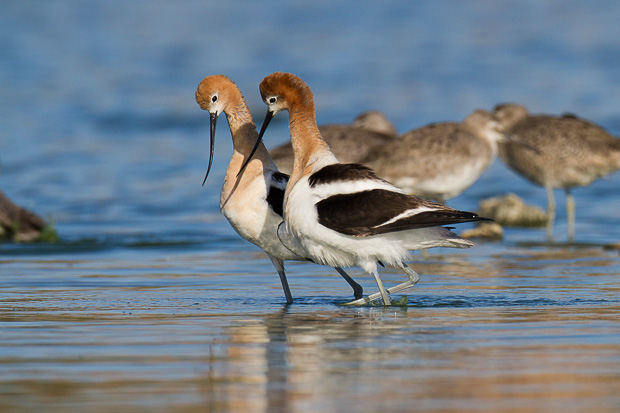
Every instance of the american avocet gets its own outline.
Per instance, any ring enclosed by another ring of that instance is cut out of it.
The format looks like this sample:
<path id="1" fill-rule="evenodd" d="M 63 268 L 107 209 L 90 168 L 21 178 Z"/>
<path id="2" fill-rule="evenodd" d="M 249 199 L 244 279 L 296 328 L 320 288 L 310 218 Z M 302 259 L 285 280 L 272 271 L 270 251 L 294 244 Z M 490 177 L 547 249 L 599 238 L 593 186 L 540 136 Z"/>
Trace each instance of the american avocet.
<path id="1" fill-rule="evenodd" d="M 505 138 L 501 133 L 501 126 L 488 111 L 476 110 L 466 117 L 462 123 L 448 122 L 432 124 L 412 130 L 376 149 L 360 162 L 373 169 L 377 174 L 405 190 L 407 193 L 420 196 L 444 203 L 448 199 L 455 197 L 474 183 L 497 156 L 497 142 Z"/>
<path id="2" fill-rule="evenodd" d="M 249 110 L 241 93 L 235 84 L 223 74 L 205 77 L 199 85 L 196 92 L 196 100 L 200 107 L 210 112 L 210 136 L 211 140 L 209 164 L 203 183 L 206 181 L 212 164 L 215 132 L 217 118 L 223 111 L 226 115 L 232 135 L 234 151 L 227 170 L 220 198 L 220 209 L 231 225 L 242 237 L 263 249 L 271 260 L 279 275 L 288 305 L 294 301 L 292 297 L 284 269 L 284 260 L 308 260 L 305 256 L 297 255 L 285 247 L 277 237 L 277 228 L 282 221 L 283 197 L 289 176 L 279 172 L 274 164 L 265 147 L 261 145 L 257 148 L 256 153 L 245 169 L 244 174 L 239 174 L 242 163 L 250 153 L 258 135 Z M 362 297 L 364 289 L 340 268 L 335 269 L 352 287 L 356 298 Z"/>
<path id="3" fill-rule="evenodd" d="M 266 77 L 260 84 L 261 95 L 268 108 L 256 145 L 260 144 L 261 138 L 273 116 L 283 110 L 289 110 L 289 129 L 295 156 L 293 171 L 286 189 L 284 205 L 285 222 L 278 227 L 278 236 L 287 247 L 303 256 L 309 256 L 315 262 L 332 266 L 359 266 L 375 277 L 384 305 L 390 305 L 389 293 L 400 287 L 409 288 L 418 281 L 419 275 L 403 263 L 411 259 L 410 251 L 434 247 L 451 247 L 464 248 L 474 246 L 472 242 L 461 238 L 440 225 L 483 220 L 473 213 L 460 211 L 410 195 L 386 181 L 377 177 L 371 169 L 358 164 L 340 164 L 322 138 L 316 124 L 313 95 L 308 86 L 298 77 L 289 73 L 276 72 Z M 377 271 L 377 262 L 402 269 L 408 274 L 410 280 L 386 291 Z M 370 301 L 368 297 L 349 304 L 359 304 Z"/>
<path id="4" fill-rule="evenodd" d="M 560 116 L 540 115 L 529 115 L 525 107 L 515 104 L 502 104 L 495 107 L 494 114 L 504 127 L 504 133 L 515 139 L 499 145 L 499 155 L 506 165 L 532 182 L 545 188 L 547 193 L 548 205 L 547 237 L 552 238 L 553 227 L 555 219 L 555 201 L 553 189 L 562 187 L 565 191 L 569 241 L 574 239 L 575 227 L 575 203 L 570 189 L 576 186 L 586 186 L 598 178 L 620 169 L 620 140 L 610 135 L 607 131 L 591 122 L 569 115 Z"/>
<path id="5" fill-rule="evenodd" d="M 338 159 L 345 163 L 359 162 L 370 154 L 375 149 L 397 137 L 397 130 L 384 114 L 378 111 L 366 111 L 357 116 L 352 124 L 330 124 L 318 126 L 320 133 Z M 292 172 L 294 155 L 290 140 L 289 141 L 269 151 L 280 171 L 287 173 Z"/>

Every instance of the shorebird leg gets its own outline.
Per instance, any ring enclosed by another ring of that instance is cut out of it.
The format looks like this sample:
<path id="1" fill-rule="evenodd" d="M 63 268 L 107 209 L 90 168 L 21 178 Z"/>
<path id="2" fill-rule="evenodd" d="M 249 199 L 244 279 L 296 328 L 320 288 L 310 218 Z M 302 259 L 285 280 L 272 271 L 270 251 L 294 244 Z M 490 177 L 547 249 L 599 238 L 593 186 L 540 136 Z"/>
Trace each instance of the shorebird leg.
<path id="1" fill-rule="evenodd" d="M 566 188 L 565 193 L 566 191 L 566 207 L 568 226 L 568 240 L 573 242 L 575 231 L 575 203 L 574 198 L 571 192 L 570 193 L 570 188 Z"/>
<path id="2" fill-rule="evenodd" d="M 409 280 L 396 286 L 387 289 L 387 294 L 394 294 L 412 287 L 418 282 L 420 278 L 418 274 L 404 263 L 401 268 L 409 276 Z M 382 298 L 381 292 L 378 292 L 363 298 L 352 301 L 344 304 L 344 305 L 349 306 L 359 306 L 367 304 L 380 298 Z"/>
<path id="3" fill-rule="evenodd" d="M 342 268 L 338 267 L 334 267 L 339 274 L 345 279 L 349 285 L 353 288 L 354 296 L 357 300 L 363 297 L 363 287 L 350 277 Z"/>
<path id="4" fill-rule="evenodd" d="M 555 222 L 555 218 L 556 210 L 555 200 L 552 187 L 546 187 L 548 207 L 547 208 L 547 223 L 546 232 L 547 238 L 550 242 L 553 238 L 553 227 Z"/>
<path id="5" fill-rule="evenodd" d="M 286 299 L 287 304 L 293 304 L 293 299 L 284 269 L 284 261 L 281 259 L 272 256 L 268 254 L 268 255 L 277 271 L 280 277 L 280 278 Z"/>
<path id="6" fill-rule="evenodd" d="M 401 269 L 409 276 L 409 280 L 401 285 L 408 284 L 406 283 L 411 283 L 411 287 L 415 285 L 419 280 L 420 278 L 419 274 L 418 274 L 404 263 L 402 263 L 402 265 Z"/>
<path id="7" fill-rule="evenodd" d="M 375 278 L 380 291 L 381 296 L 383 300 L 384 305 L 387 306 L 391 305 L 391 301 L 388 294 L 385 289 L 379 275 L 377 270 L 375 269 L 372 274 L 373 274 Z"/>

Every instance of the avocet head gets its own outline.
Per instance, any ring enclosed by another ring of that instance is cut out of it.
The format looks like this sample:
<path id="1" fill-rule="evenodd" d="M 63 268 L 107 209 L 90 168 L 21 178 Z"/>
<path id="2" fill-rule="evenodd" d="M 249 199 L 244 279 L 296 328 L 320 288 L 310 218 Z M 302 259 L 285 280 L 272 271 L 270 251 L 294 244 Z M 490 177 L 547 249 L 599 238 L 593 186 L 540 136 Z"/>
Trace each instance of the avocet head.
<path id="1" fill-rule="evenodd" d="M 276 72 L 269 75 L 262 80 L 259 87 L 262 99 L 268 108 L 267 112 L 261 127 L 257 141 L 250 155 L 241 169 L 238 175 L 243 171 L 257 149 L 268 126 L 272 118 L 278 113 L 284 110 L 289 110 L 294 107 L 299 106 L 303 106 L 314 112 L 314 102 L 313 95 L 309 87 L 297 76 L 290 73 Z"/>
<path id="2" fill-rule="evenodd" d="M 227 77 L 223 75 L 206 76 L 199 84 L 195 94 L 197 103 L 203 110 L 207 110 L 210 114 L 210 154 L 208 168 L 202 186 L 205 183 L 211 169 L 213 158 L 215 133 L 217 120 L 218 116 L 223 112 L 225 112 L 230 102 L 236 102 L 241 95 L 236 85 Z"/>

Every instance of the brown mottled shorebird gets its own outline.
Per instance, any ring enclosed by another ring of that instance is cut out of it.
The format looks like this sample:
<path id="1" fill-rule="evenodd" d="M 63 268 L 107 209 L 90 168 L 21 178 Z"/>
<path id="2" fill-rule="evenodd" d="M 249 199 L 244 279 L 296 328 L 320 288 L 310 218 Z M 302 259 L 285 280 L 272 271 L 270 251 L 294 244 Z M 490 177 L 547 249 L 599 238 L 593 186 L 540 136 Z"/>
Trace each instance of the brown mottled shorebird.
<path id="1" fill-rule="evenodd" d="M 251 114 L 241 93 L 235 84 L 225 75 L 215 75 L 204 78 L 199 85 L 196 92 L 196 100 L 200 107 L 210 113 L 210 136 L 211 140 L 209 164 L 205 178 L 205 182 L 212 164 L 216 123 L 218 117 L 222 112 L 226 115 L 231 132 L 234 150 L 226 174 L 220 198 L 220 209 L 237 233 L 265 251 L 279 274 L 287 302 L 291 304 L 293 300 L 284 269 L 284 260 L 304 261 L 309 258 L 294 253 L 284 246 L 277 236 L 277 228 L 283 220 L 282 214 L 284 193 L 289 177 L 279 172 L 264 146 L 260 145 L 242 173 L 240 171 L 244 162 L 250 154 L 258 136 Z M 356 298 L 361 298 L 364 290 L 340 268 L 335 268 L 338 272 L 352 287 Z"/>
<path id="2" fill-rule="evenodd" d="M 412 130 L 376 149 L 360 162 L 375 170 L 378 175 L 402 188 L 408 193 L 432 199 L 444 203 L 448 199 L 455 197 L 474 183 L 493 161 L 497 153 L 497 142 L 504 139 L 500 124 L 494 120 L 493 115 L 483 110 L 475 110 L 460 123 L 454 122 L 436 123 Z"/>
<path id="3" fill-rule="evenodd" d="M 551 239 L 555 217 L 555 201 L 553 189 L 560 188 L 565 189 L 569 240 L 573 240 L 575 231 L 575 205 L 571 190 L 574 186 L 587 186 L 598 178 L 620 169 L 620 140 L 612 136 L 602 128 L 591 122 L 572 115 L 557 116 L 543 115 L 530 115 L 525 107 L 515 104 L 502 104 L 495 107 L 494 114 L 497 120 L 503 125 L 505 135 L 514 139 L 499 145 L 499 155 L 506 165 L 532 182 L 545 188 L 547 193 L 548 207 L 547 237 Z"/>
<path id="4" fill-rule="evenodd" d="M 468 248 L 475 244 L 459 237 L 441 225 L 486 220 L 473 213 L 456 210 L 434 202 L 412 196 L 379 177 L 369 168 L 356 163 L 341 164 L 322 138 L 316 123 L 314 100 L 310 88 L 298 77 L 290 73 L 276 72 L 266 77 L 260 84 L 261 96 L 269 108 L 256 143 L 257 148 L 271 118 L 281 111 L 289 111 L 289 128 L 294 154 L 294 167 L 285 192 L 284 209 L 285 221 L 278 227 L 278 238 L 291 250 L 320 264 L 334 266 L 359 266 L 376 279 L 384 305 L 390 305 L 389 293 L 412 287 L 419 279 L 419 275 L 403 262 L 411 260 L 410 251 L 436 247 Z M 386 290 L 377 271 L 378 263 L 399 268 L 409 276 L 408 281 Z M 357 305 L 371 301 L 371 296 L 348 304 Z"/>
<path id="5" fill-rule="evenodd" d="M 318 126 L 320 132 L 324 139 L 341 162 L 348 163 L 359 162 L 375 149 L 397 137 L 397 130 L 384 114 L 378 111 L 366 111 L 357 116 L 351 125 L 341 124 L 331 124 Z M 293 149 L 290 141 L 270 150 L 270 154 L 281 172 L 291 173 L 293 166 Z"/>

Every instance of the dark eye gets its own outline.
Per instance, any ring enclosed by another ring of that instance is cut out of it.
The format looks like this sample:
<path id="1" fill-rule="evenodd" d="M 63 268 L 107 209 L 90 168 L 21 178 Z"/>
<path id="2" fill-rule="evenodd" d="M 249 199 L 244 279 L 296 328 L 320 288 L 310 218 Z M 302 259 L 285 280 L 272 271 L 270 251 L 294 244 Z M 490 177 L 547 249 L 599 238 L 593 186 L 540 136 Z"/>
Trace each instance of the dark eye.
<path id="1" fill-rule="evenodd" d="M 276 99 L 277 101 L 276 97 L 273 97 L 269 98 L 269 103 L 272 104 L 276 103 Z"/>
<path id="2" fill-rule="evenodd" d="M 218 98 L 215 94 L 211 99 L 214 104 L 218 99 Z"/>

